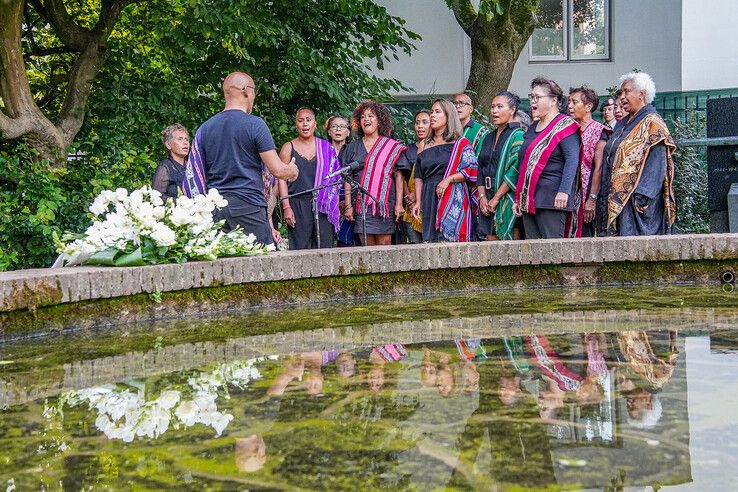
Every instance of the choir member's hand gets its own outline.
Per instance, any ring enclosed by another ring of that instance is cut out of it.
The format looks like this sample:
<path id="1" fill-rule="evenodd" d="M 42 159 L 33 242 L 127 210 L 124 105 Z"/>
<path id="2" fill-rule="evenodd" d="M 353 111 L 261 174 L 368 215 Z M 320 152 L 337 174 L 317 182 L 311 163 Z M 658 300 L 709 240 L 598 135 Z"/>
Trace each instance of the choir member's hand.
<path id="1" fill-rule="evenodd" d="M 414 205 L 416 198 L 414 193 L 410 193 L 406 195 L 405 195 L 404 199 L 407 206 L 411 208 Z"/>
<path id="2" fill-rule="evenodd" d="M 446 190 L 450 184 L 450 182 L 447 177 L 438 184 L 436 189 L 438 198 L 442 198 Z"/>
<path id="3" fill-rule="evenodd" d="M 355 220 L 354 217 L 354 212 L 353 205 L 347 205 L 344 212 L 345 219 L 353 222 Z"/>
<path id="4" fill-rule="evenodd" d="M 285 221 L 289 227 L 295 227 L 295 219 L 294 212 L 291 207 L 287 206 L 289 207 L 284 208 L 284 213 Z"/>
<path id="5" fill-rule="evenodd" d="M 412 207 L 412 213 L 413 217 L 418 218 L 422 217 L 421 216 L 421 207 L 420 203 L 416 201 L 414 205 Z"/>
<path id="6" fill-rule="evenodd" d="M 282 243 L 282 239 L 281 235 L 278 230 L 277 230 L 272 227 L 272 235 L 275 245 L 279 245 Z"/>
<path id="7" fill-rule="evenodd" d="M 633 202 L 635 210 L 640 214 L 644 214 L 648 208 L 650 200 L 647 196 L 636 193 L 633 193 Z"/>
<path id="8" fill-rule="evenodd" d="M 490 214 L 494 215 L 496 213 L 496 209 L 499 203 L 499 199 L 495 195 L 489 202 L 489 204 Z"/>
<path id="9" fill-rule="evenodd" d="M 480 199 L 479 203 L 480 211 L 481 211 L 483 215 L 488 216 L 490 215 L 490 209 L 488 200 L 485 196 L 481 196 Z"/>
<path id="10" fill-rule="evenodd" d="M 554 203 L 554 207 L 557 209 L 562 209 L 566 208 L 568 202 L 569 196 L 567 193 L 563 192 L 558 192 L 555 197 Z"/>
<path id="11" fill-rule="evenodd" d="M 522 212 L 520 210 L 519 204 L 516 202 L 514 202 L 512 208 L 513 213 L 516 217 L 520 217 L 522 216 Z"/>
<path id="12" fill-rule="evenodd" d="M 396 220 L 400 220 L 403 216 L 405 211 L 403 206 L 401 202 L 395 205 L 395 218 Z"/>
<path id="13" fill-rule="evenodd" d="M 596 202 L 593 198 L 588 198 L 585 203 L 584 208 L 583 219 L 585 223 L 591 223 L 594 219 L 596 207 Z"/>

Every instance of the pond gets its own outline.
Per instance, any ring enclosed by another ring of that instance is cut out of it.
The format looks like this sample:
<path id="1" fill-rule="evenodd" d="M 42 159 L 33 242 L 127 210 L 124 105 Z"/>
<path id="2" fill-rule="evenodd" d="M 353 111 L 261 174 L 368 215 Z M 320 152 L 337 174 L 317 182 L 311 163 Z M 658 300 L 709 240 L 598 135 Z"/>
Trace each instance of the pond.
<path id="1" fill-rule="evenodd" d="M 719 490 L 738 478 L 738 297 L 717 287 L 628 288 L 515 291 L 332 304 L 222 314 L 10 342 L 0 345 L 0 489 L 12 490 L 469 490 L 644 490 Z"/>

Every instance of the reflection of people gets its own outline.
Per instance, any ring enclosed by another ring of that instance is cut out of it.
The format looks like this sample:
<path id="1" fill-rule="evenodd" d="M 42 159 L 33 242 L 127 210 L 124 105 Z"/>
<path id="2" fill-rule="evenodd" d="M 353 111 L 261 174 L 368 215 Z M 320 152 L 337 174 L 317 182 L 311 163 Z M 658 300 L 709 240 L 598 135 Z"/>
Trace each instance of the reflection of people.
<path id="1" fill-rule="evenodd" d="M 170 198 L 176 199 L 184 181 L 185 175 L 185 161 L 189 152 L 190 145 L 188 132 L 181 124 L 174 124 L 166 127 L 162 132 L 162 142 L 169 152 L 169 156 L 165 159 L 159 162 L 153 176 L 152 183 L 152 188 L 160 192 L 163 200 Z"/>
<path id="2" fill-rule="evenodd" d="M 634 236 L 671 234 L 676 217 L 676 205 L 673 187 L 674 173 L 673 153 L 676 145 L 665 122 L 652 105 L 656 89 L 651 77 L 643 72 L 626 74 L 621 77 L 622 103 L 628 115 L 616 128 L 604 149 L 605 158 L 603 172 L 607 186 L 602 188 L 600 195 L 602 219 L 602 235 Z"/>
<path id="3" fill-rule="evenodd" d="M 271 133 L 262 119 L 251 114 L 256 96 L 256 90 L 253 79 L 245 73 L 235 72 L 228 75 L 223 82 L 223 90 L 225 98 L 225 108 L 201 125 L 196 132 L 185 173 L 184 192 L 189 196 L 207 193 L 207 188 L 216 188 L 229 203 L 226 207 L 214 213 L 215 221 L 226 220 L 223 229 L 227 232 L 240 225 L 245 234 L 255 234 L 257 242 L 266 245 L 273 244 L 272 232 L 267 220 L 267 206 L 263 191 L 262 160 L 271 174 L 280 179 L 295 180 L 299 174 L 294 161 L 287 164 L 281 161 L 277 155 Z"/>
<path id="4" fill-rule="evenodd" d="M 404 359 L 408 354 L 403 344 L 386 344 L 374 346 L 369 356 L 371 366 L 368 372 L 363 377 L 372 391 L 379 391 L 385 386 L 385 365 L 390 362 L 397 362 Z"/>
<path id="5" fill-rule="evenodd" d="M 254 434 L 245 438 L 237 438 L 235 444 L 235 460 L 236 466 L 240 471 L 247 472 L 254 472 L 260 470 L 266 462 L 266 446 L 261 434 Z"/>

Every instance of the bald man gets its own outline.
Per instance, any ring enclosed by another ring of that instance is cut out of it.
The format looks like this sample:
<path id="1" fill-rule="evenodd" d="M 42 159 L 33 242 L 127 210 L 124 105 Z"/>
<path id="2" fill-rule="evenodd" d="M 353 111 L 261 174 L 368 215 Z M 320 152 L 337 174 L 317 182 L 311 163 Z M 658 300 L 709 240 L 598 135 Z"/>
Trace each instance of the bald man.
<path id="1" fill-rule="evenodd" d="M 225 109 L 204 122 L 196 132 L 187 164 L 184 191 L 189 196 L 207 193 L 208 188 L 216 188 L 229 203 L 226 207 L 214 212 L 214 221 L 225 220 L 223 229 L 226 233 L 239 225 L 246 234 L 255 234 L 258 243 L 269 245 L 274 243 L 267 211 L 267 203 L 263 192 L 262 161 L 270 173 L 281 179 L 292 181 L 297 178 L 298 170 L 293 158 L 288 165 L 278 157 L 272 136 L 265 122 L 261 118 L 251 114 L 256 96 L 256 88 L 253 80 L 247 73 L 235 72 L 226 76 L 222 86 L 225 99 Z"/>

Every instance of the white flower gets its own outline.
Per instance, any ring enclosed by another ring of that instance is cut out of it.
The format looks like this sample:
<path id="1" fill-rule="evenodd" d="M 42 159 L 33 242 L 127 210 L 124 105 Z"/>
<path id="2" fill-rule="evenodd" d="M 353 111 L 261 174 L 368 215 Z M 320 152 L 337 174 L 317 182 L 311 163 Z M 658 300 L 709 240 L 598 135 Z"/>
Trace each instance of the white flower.
<path id="1" fill-rule="evenodd" d="M 216 188 L 210 188 L 207 194 L 207 198 L 218 208 L 224 208 L 228 204 L 227 200 L 223 198 L 220 194 Z"/>
<path id="2" fill-rule="evenodd" d="M 233 418 L 233 415 L 219 412 L 215 412 L 211 417 L 211 425 L 216 432 L 219 437 L 225 429 Z"/>
<path id="3" fill-rule="evenodd" d="M 175 207 L 172 211 L 169 218 L 172 223 L 179 226 L 187 225 L 191 223 L 195 220 L 195 216 L 187 209 L 183 207 Z"/>
<path id="4" fill-rule="evenodd" d="M 154 229 L 150 236 L 156 243 L 159 247 L 166 246 L 170 246 L 176 243 L 176 237 L 174 231 L 165 225 L 157 222 L 154 226 Z"/>
<path id="5" fill-rule="evenodd" d="M 181 395 L 179 391 L 168 390 L 161 393 L 158 399 L 156 400 L 158 405 L 162 408 L 168 410 L 174 407 L 180 400 Z"/>

